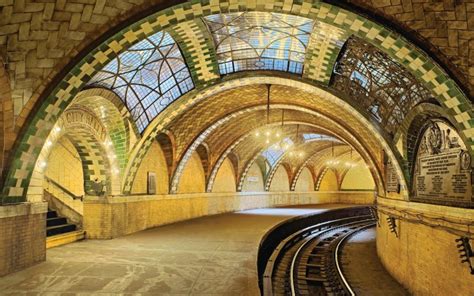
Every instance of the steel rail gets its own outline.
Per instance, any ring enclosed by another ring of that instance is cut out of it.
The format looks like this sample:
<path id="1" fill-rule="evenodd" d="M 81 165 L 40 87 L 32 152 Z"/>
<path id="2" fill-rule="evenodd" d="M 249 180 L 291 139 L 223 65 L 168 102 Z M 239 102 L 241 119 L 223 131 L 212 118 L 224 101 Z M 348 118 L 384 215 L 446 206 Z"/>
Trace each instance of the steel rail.
<path id="1" fill-rule="evenodd" d="M 298 258 L 301 251 L 307 244 L 311 242 L 318 237 L 325 233 L 336 230 L 340 228 L 350 227 L 352 225 L 356 225 L 365 222 L 374 221 L 370 219 L 366 220 L 356 221 L 345 224 L 339 225 L 335 227 L 322 230 L 316 233 L 309 236 L 305 237 L 305 241 L 298 249 L 293 256 L 292 261 L 290 267 L 290 282 L 291 294 L 292 296 L 296 296 L 295 280 L 294 276 L 294 272 L 297 258 Z M 354 230 L 351 234 L 354 232 L 359 231 L 360 227 L 359 229 Z M 364 228 L 369 226 L 360 226 Z M 372 223 L 368 225 L 373 225 Z"/>
<path id="2" fill-rule="evenodd" d="M 334 251 L 334 258 L 338 275 L 345 287 L 347 292 L 352 296 L 353 296 L 357 295 L 355 293 L 348 282 L 343 273 L 339 261 L 339 250 L 344 241 L 350 237 L 354 234 L 364 229 L 371 227 L 375 225 L 375 223 L 371 223 L 368 225 L 362 226 L 359 228 L 351 232 L 346 234 L 345 236 L 340 239 Z"/>

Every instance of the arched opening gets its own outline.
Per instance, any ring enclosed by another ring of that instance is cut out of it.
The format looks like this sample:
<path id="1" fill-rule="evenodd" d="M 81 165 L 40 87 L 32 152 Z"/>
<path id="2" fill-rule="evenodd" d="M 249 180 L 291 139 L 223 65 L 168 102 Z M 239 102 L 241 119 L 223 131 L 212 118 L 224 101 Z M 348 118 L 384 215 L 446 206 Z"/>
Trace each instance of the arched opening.
<path id="1" fill-rule="evenodd" d="M 318 184 L 319 182 L 319 187 L 317 187 L 317 190 L 322 191 L 337 191 L 339 190 L 338 179 L 336 173 L 333 169 L 327 169 L 321 174 Z"/>
<path id="2" fill-rule="evenodd" d="M 310 171 L 307 167 L 305 167 L 300 174 L 297 180 L 296 185 L 294 191 L 299 192 L 307 192 L 314 191 L 314 183 L 312 175 Z"/>
<path id="3" fill-rule="evenodd" d="M 348 169 L 343 178 L 340 187 L 341 190 L 346 190 L 351 191 L 349 190 L 373 191 L 375 187 L 375 183 L 367 167 L 363 163 L 359 163 L 359 165 L 355 167 Z"/>
<path id="4" fill-rule="evenodd" d="M 284 166 L 280 166 L 276 171 L 272 179 L 269 189 L 270 192 L 288 192 L 290 184 L 289 183 L 289 177 L 287 169 L 286 170 Z"/>
<path id="5" fill-rule="evenodd" d="M 231 192 L 236 192 L 235 171 L 234 166 L 230 160 L 231 159 L 226 159 L 220 167 L 215 179 L 213 187 L 212 192 L 220 193 Z"/>
<path id="6" fill-rule="evenodd" d="M 135 180 L 132 187 L 132 194 L 167 194 L 169 191 L 169 181 L 167 151 L 162 149 L 163 145 L 157 141 L 154 141 L 151 146 L 139 167 Z"/>
<path id="7" fill-rule="evenodd" d="M 111 7 L 109 3 L 66 5 L 66 9 L 75 12 L 64 14 L 62 5 L 22 3 L 6 6 L 5 11 L 31 10 L 34 15 L 19 25 L 15 16 L 5 19 L 9 32 L 2 38 L 10 61 L 1 59 L 0 87 L 4 85 L 6 74 L 11 74 L 11 86 L 0 91 L 7 99 L 2 106 L 3 133 L 1 147 L 4 154 L 9 150 L 7 141 L 16 141 L 6 163 L 9 168 L 3 175 L 1 205 L 26 206 L 38 224 L 47 177 L 75 195 L 77 183 L 82 183 L 91 238 L 110 238 L 185 219 L 238 210 L 322 201 L 316 197 L 325 196 L 328 202 L 338 202 L 357 191 L 366 191 L 375 197 L 380 221 L 397 220 L 404 234 L 393 239 L 387 222 L 378 223 L 378 254 L 385 259 L 396 253 L 402 262 L 396 267 L 394 259 L 383 263 L 416 292 L 428 294 L 419 283 L 450 280 L 459 286 L 460 275 L 433 277 L 435 268 L 424 262 L 438 262 L 439 254 L 410 250 L 412 237 L 423 237 L 420 246 L 438 243 L 432 237 L 453 241 L 454 235 L 471 238 L 469 209 L 473 207 L 472 180 L 474 133 L 472 100 L 448 69 L 391 26 L 362 14 L 351 5 L 325 1 L 265 1 L 264 5 L 250 1 L 224 1 L 143 4 L 135 7 L 131 14 L 127 5 Z M 468 45 L 462 51 L 452 44 L 467 44 L 470 28 L 464 12 L 467 3 L 444 4 L 459 21 L 432 26 L 450 29 L 450 38 L 436 36 L 436 45 L 456 56 L 462 56 L 462 70 L 469 74 Z M 101 35 L 109 18 L 125 19 L 134 15 L 120 26 Z M 416 270 L 422 280 L 412 280 L 409 260 L 414 251 L 417 255 Z M 14 102 L 16 128 L 11 138 L 7 135 L 11 113 L 11 98 Z M 410 26 L 424 26 L 419 12 L 414 23 L 409 12 L 401 17 Z M 58 17 L 70 22 L 67 36 L 53 23 Z M 404 2 L 403 9 L 421 11 L 431 5 Z M 377 13 L 400 9 L 397 4 L 374 7 Z M 452 260 L 452 252 L 446 243 L 440 254 Z M 445 155 L 448 159 L 449 169 L 437 167 Z M 61 46 L 55 46 L 58 31 L 65 41 Z M 74 169 L 65 179 L 60 172 Z M 88 35 L 99 22 L 101 29 Z M 430 23 L 437 12 L 429 12 Z M 39 25 L 49 28 L 39 32 Z M 426 173 L 428 165 L 436 168 Z M 439 292 L 447 294 L 442 285 Z M 37 21 L 40 14 L 44 24 Z"/>
<path id="8" fill-rule="evenodd" d="M 193 153 L 182 173 L 181 181 L 179 184 L 177 192 L 180 193 L 200 193 L 204 192 L 205 188 L 205 183 L 206 177 L 204 169 L 202 163 L 200 155 L 196 152 L 197 153 Z"/>
<path id="9" fill-rule="evenodd" d="M 243 184 L 242 191 L 243 192 L 263 192 L 264 190 L 264 182 L 263 173 L 260 166 L 259 166 L 257 162 L 256 162 L 251 165 L 251 166 L 247 173 Z"/>

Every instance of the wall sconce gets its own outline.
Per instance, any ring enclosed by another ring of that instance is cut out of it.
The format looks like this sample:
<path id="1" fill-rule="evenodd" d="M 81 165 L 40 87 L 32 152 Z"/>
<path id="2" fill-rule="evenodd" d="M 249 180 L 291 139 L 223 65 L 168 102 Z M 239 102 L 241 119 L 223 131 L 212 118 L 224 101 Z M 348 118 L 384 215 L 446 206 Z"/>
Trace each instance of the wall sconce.
<path id="1" fill-rule="evenodd" d="M 474 257 L 474 253 L 471 247 L 470 243 L 470 239 L 467 237 L 461 237 L 455 240 L 457 244 L 458 251 L 460 255 L 461 263 L 468 263 L 470 269 L 470 273 L 474 276 L 474 268 L 472 265 L 470 257 Z"/>
<path id="2" fill-rule="evenodd" d="M 395 233 L 395 234 L 398 239 L 397 227 L 396 223 L 396 219 L 393 217 L 390 216 L 386 218 L 387 222 L 389 226 L 390 232 Z"/>

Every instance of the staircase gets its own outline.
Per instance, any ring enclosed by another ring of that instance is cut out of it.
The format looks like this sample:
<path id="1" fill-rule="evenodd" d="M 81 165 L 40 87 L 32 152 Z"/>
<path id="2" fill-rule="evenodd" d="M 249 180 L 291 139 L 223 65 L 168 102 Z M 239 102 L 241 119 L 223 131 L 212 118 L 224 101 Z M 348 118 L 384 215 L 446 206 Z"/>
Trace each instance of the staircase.
<path id="1" fill-rule="evenodd" d="M 78 212 L 76 208 L 78 203 L 82 203 L 82 196 L 77 196 L 72 193 L 62 186 L 49 178 L 45 177 L 46 183 L 44 194 L 44 196 L 49 205 L 47 214 L 46 225 L 46 247 L 50 248 L 81 240 L 85 238 L 85 233 L 82 229 L 82 213 Z"/>
<path id="2" fill-rule="evenodd" d="M 85 231 L 77 229 L 77 225 L 68 222 L 67 218 L 59 216 L 57 212 L 48 208 L 47 219 L 46 232 L 47 236 L 46 243 L 46 249 L 70 243 L 81 240 L 85 239 Z"/>
<path id="3" fill-rule="evenodd" d="M 74 224 L 68 223 L 67 218 L 59 216 L 58 216 L 57 212 L 50 209 L 48 209 L 47 218 L 47 237 L 49 237 L 74 231 L 76 230 L 77 226 Z"/>

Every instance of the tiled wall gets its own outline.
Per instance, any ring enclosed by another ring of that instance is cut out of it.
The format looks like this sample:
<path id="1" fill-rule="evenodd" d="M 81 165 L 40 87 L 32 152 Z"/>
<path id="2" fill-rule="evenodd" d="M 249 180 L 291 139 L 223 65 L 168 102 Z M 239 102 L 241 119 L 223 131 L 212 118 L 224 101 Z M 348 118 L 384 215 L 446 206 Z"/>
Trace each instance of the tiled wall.
<path id="1" fill-rule="evenodd" d="M 387 270 L 414 295 L 471 295 L 474 290 L 474 283 L 468 265 L 461 262 L 455 240 L 462 235 L 467 235 L 468 229 L 467 224 L 472 224 L 472 217 L 474 217 L 474 210 L 459 209 L 448 207 L 410 203 L 402 201 L 396 201 L 379 198 L 378 203 L 380 224 L 377 228 L 377 252 Z M 387 219 L 387 213 L 396 218 L 397 231 L 398 237 L 390 231 Z"/>
<path id="2" fill-rule="evenodd" d="M 71 192 L 78 196 L 84 195 L 84 181 L 82 164 L 80 156 L 72 143 L 67 138 L 63 137 L 60 141 L 57 142 L 52 150 L 46 165 L 45 175 Z M 47 182 L 45 182 L 45 188 L 48 188 Z"/>
<path id="3" fill-rule="evenodd" d="M 108 199 L 100 199 L 93 197 L 84 201 L 84 228 L 89 238 L 102 239 L 107 239 L 124 235 L 152 227 L 203 216 L 256 208 L 304 204 L 333 203 L 357 203 L 364 204 L 373 202 L 373 192 L 347 192 L 307 193 L 282 192 L 278 193 L 217 193 L 185 194 L 154 196 L 132 196 L 116 197 Z"/>
<path id="4" fill-rule="evenodd" d="M 160 146 L 157 142 L 154 142 L 148 151 L 145 157 L 138 170 L 132 189 L 132 194 L 140 194 L 147 193 L 147 180 L 148 172 L 154 172 L 156 175 L 156 184 L 157 194 L 164 194 L 168 193 L 168 174 L 166 162 L 163 152 Z"/>
<path id="5" fill-rule="evenodd" d="M 438 100 L 464 129 L 463 133 L 468 140 L 467 144 L 474 147 L 474 130 L 472 120 L 473 112 L 468 100 L 460 91 L 456 85 L 432 60 L 403 38 L 384 27 L 340 8 L 316 1 L 291 2 L 270 1 L 258 2 L 238 0 L 240 1 L 218 1 L 187 3 L 179 7 L 165 10 L 150 16 L 129 27 L 111 38 L 99 48 L 93 51 L 72 70 L 55 91 L 46 99 L 30 123 L 29 133 L 24 135 L 22 143 L 37 143 L 37 145 L 30 145 L 15 150 L 15 162 L 7 179 L 6 202 L 13 198 L 25 197 L 25 190 L 14 186 L 28 183 L 31 175 L 23 172 L 23 168 L 32 166 L 33 156 L 27 159 L 24 155 L 35 155 L 45 136 L 49 131 L 44 122 L 55 118 L 87 81 L 87 79 L 112 58 L 118 52 L 128 47 L 140 38 L 165 28 L 183 36 L 182 48 L 190 45 L 197 40 L 188 37 L 186 32 L 200 29 L 199 25 L 195 20 L 205 15 L 222 12 L 244 10 L 248 9 L 291 13 L 316 19 L 322 23 L 336 27 L 349 35 L 354 34 L 374 44 L 406 67 L 432 90 Z M 196 85 L 212 83 L 214 76 L 208 74 L 214 72 L 216 61 L 212 59 L 212 54 L 203 47 L 204 40 L 200 40 L 199 47 L 200 51 L 193 46 L 194 51 L 187 53 L 196 70 L 194 74 L 198 79 Z M 131 172 L 131 176 L 125 185 L 125 192 L 130 192 L 130 187 L 136 170 L 152 140 L 144 140 L 142 144 L 145 151 L 137 151 L 127 173 Z M 19 24 L 10 27 L 12 35 L 18 33 L 21 38 L 30 36 L 30 24 L 26 21 L 21 30 Z M 48 7 L 49 14 L 39 15 L 38 20 L 45 16 L 49 21 L 56 7 Z M 11 8 L 9 12 L 26 7 L 25 5 L 19 5 Z M 44 5 L 37 5 L 39 11 L 45 10 Z M 105 5 L 100 5 L 98 11 L 102 11 Z M 75 22 L 82 18 L 77 14 Z M 43 61 L 43 63 L 55 63 L 55 61 Z M 92 18 L 92 12 L 86 19 Z M 83 4 L 80 9 L 86 9 Z M 66 26 L 72 25 L 68 21 Z M 331 58 L 335 53 L 330 53 Z M 85 33 L 80 34 L 84 38 Z M 158 129 L 163 127 L 158 125 Z"/>

